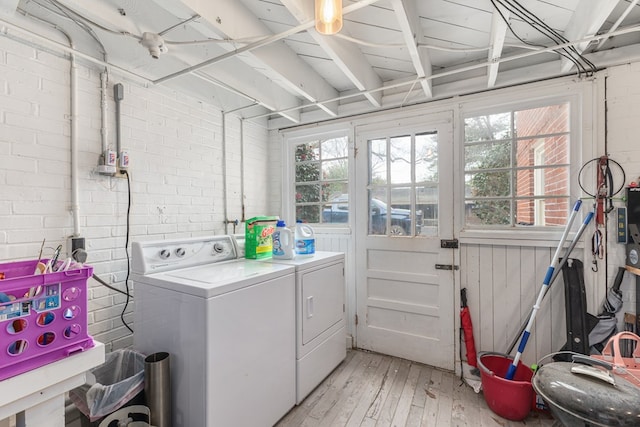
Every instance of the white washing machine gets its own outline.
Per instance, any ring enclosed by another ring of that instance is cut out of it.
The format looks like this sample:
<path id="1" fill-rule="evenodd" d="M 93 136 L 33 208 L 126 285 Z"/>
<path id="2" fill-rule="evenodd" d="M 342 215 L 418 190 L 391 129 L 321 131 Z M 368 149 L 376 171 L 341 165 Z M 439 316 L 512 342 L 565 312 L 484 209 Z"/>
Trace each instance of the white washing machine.
<path id="1" fill-rule="evenodd" d="M 261 427 L 273 425 L 295 405 L 296 350 L 295 337 L 295 269 L 291 266 L 239 259 L 231 236 L 212 237 L 150 242 L 134 242 L 132 246 L 132 274 L 135 300 L 134 348 L 145 354 L 165 351 L 171 353 L 172 413 L 174 427 L 213 427 L 226 426 Z"/>
<path id="2" fill-rule="evenodd" d="M 345 285 L 344 253 L 319 251 L 311 257 L 297 257 L 291 260 L 269 258 L 261 262 L 293 266 L 296 270 L 296 404 L 301 403 L 304 399 L 346 357 Z M 242 235 L 234 235 L 240 256 L 244 256 L 243 248 L 244 244 Z"/>

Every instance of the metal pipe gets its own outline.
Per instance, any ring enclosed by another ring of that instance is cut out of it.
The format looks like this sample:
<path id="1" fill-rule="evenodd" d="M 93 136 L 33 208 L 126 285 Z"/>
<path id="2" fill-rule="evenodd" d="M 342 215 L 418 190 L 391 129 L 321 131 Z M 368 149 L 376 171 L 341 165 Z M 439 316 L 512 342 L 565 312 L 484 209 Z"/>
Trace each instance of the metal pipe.
<path id="1" fill-rule="evenodd" d="M 244 148 L 244 133 L 243 129 L 244 123 L 244 119 L 239 118 L 240 124 L 240 193 L 241 207 L 242 213 L 241 222 L 245 222 L 244 212 L 245 200 L 244 181 L 245 183 L 244 170 L 245 163 Z"/>
<path id="2" fill-rule="evenodd" d="M 315 26 L 315 21 L 313 19 L 280 33 L 267 36 L 260 40 L 231 51 L 182 70 L 168 75 L 159 79 L 154 80 L 154 83 L 158 84 L 195 71 L 204 67 L 214 64 L 241 54 L 267 45 L 306 30 Z M 378 0 L 362 0 L 358 2 L 350 5 L 343 8 L 343 14 L 347 14 L 377 2 Z"/>
<path id="3" fill-rule="evenodd" d="M 79 58 L 81 58 L 98 65 L 108 67 L 112 70 L 116 70 L 120 73 L 128 76 L 138 81 L 142 81 L 146 84 L 153 83 L 151 80 L 115 65 L 93 57 L 77 50 L 73 47 L 68 47 L 63 44 L 47 38 L 17 25 L 4 20 L 0 17 L 0 23 L 20 32 L 21 32 L 31 38 L 35 38 L 38 42 L 55 47 L 66 53 L 72 54 Z M 6 28 L 3 32 L 7 34 Z"/>
<path id="4" fill-rule="evenodd" d="M 77 67 L 75 59 L 75 55 L 71 54 L 70 59 L 70 115 L 70 165 L 71 209 L 73 220 L 73 232 L 72 236 L 76 237 L 80 236 L 79 202 L 78 154 L 78 138 L 77 134 L 78 130 L 77 107 Z"/>
<path id="5" fill-rule="evenodd" d="M 121 102 L 123 98 L 123 84 L 119 83 L 114 86 L 115 113 L 115 125 L 116 147 L 116 156 L 120 156 L 121 150 Z"/>
<path id="6" fill-rule="evenodd" d="M 107 114 L 108 108 L 107 93 L 108 73 L 108 69 L 109 68 L 105 67 L 105 71 L 100 75 L 101 79 L 101 145 L 102 149 L 101 154 L 104 155 L 108 147 L 108 132 L 107 121 L 108 123 Z"/>
<path id="7" fill-rule="evenodd" d="M 223 110 L 222 115 L 222 153 L 221 157 L 222 165 L 222 177 L 223 199 L 224 233 L 228 235 L 228 206 L 227 183 L 227 178 L 226 155 L 226 114 Z"/>

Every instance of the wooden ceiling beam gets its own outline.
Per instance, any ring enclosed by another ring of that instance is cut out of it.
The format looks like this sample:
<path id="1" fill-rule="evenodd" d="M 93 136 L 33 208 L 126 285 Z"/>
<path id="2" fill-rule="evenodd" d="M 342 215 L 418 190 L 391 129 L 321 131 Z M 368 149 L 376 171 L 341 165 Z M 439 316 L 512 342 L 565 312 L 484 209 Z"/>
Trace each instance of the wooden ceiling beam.
<path id="1" fill-rule="evenodd" d="M 430 59 L 428 53 L 418 48 L 418 44 L 424 35 L 420 25 L 415 0 L 390 0 L 395 13 L 407 48 L 417 75 L 420 79 L 432 75 L 432 69 Z M 427 98 L 431 98 L 432 94 L 431 81 L 426 79 L 421 79 L 420 83 Z"/>
<path id="2" fill-rule="evenodd" d="M 263 67 L 268 69 L 267 75 L 275 75 L 274 81 L 287 90 L 312 102 L 317 102 L 318 107 L 331 116 L 337 116 L 337 104 L 320 103 L 325 99 L 331 99 L 338 96 L 338 92 L 321 77 L 311 66 L 301 59 L 289 48 L 283 42 L 279 41 L 255 49 L 237 56 L 251 66 L 255 66 L 257 60 Z M 206 0 L 180 0 L 187 6 L 219 31 L 223 37 L 231 39 L 244 39 L 248 37 L 267 37 L 273 34 L 262 22 L 239 1 L 235 0 L 217 0 L 213 2 Z M 230 45 L 225 45 L 229 51 L 233 51 L 234 47 Z"/>
<path id="3" fill-rule="evenodd" d="M 383 84 L 381 79 L 371 66 L 360 49 L 352 44 L 332 36 L 321 35 L 316 30 L 311 30 L 307 32 L 314 40 L 318 44 L 356 88 L 361 91 L 365 91 L 379 87 Z M 298 22 L 302 23 L 314 19 L 314 10 L 313 3 L 305 0 L 281 0 L 281 3 L 285 6 Z M 378 92 L 374 93 L 366 93 L 365 96 L 372 105 L 376 107 L 381 107 L 382 94 Z"/>
<path id="4" fill-rule="evenodd" d="M 604 23 L 618 3 L 618 0 L 580 0 L 564 32 L 564 37 L 570 41 L 583 39 L 585 37 L 597 34 Z M 563 57 L 561 61 L 561 73 L 567 73 L 574 66 L 573 62 Z M 588 47 L 588 42 L 573 45 L 580 54 Z"/>
<path id="5" fill-rule="evenodd" d="M 499 67 L 499 60 L 502 54 L 504 43 L 508 29 L 508 26 L 505 20 L 509 21 L 510 14 L 508 11 L 500 6 L 497 6 L 500 8 L 493 11 L 491 27 L 490 43 L 488 57 L 489 64 L 487 73 L 488 75 L 487 87 L 492 88 L 495 86 Z"/>

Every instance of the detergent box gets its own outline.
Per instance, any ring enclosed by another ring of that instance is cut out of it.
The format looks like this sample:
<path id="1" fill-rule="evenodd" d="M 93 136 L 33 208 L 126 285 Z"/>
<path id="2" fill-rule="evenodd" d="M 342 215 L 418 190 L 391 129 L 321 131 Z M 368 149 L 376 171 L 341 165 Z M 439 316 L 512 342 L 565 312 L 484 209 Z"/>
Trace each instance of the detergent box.
<path id="1" fill-rule="evenodd" d="M 245 257 L 249 259 L 260 259 L 272 257 L 272 252 L 273 246 L 272 237 L 278 220 L 278 216 L 258 216 L 247 220 L 245 223 Z"/>

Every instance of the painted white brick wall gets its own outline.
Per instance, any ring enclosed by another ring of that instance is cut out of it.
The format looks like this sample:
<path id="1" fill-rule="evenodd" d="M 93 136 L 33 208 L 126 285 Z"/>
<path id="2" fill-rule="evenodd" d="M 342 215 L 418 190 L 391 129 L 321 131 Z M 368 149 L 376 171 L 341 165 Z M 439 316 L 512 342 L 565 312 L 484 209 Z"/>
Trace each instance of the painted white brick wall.
<path id="1" fill-rule="evenodd" d="M 70 207 L 70 62 L 66 58 L 2 37 L 0 41 L 0 224 L 0 261 L 37 258 L 42 239 L 46 238 L 45 255 L 50 254 L 59 243 L 67 248 L 66 239 L 74 232 Z M 223 143 L 222 114 L 220 110 L 190 97 L 162 87 L 145 87 L 111 73 L 108 85 L 108 142 L 115 150 L 115 105 L 113 99 L 113 83 L 124 83 L 124 98 L 121 104 L 121 140 L 130 157 L 131 200 L 130 240 L 157 239 L 224 233 Z M 100 69 L 80 63 L 78 67 L 78 158 L 80 230 L 86 241 L 89 255 L 88 262 L 103 279 L 123 290 L 127 267 L 125 249 L 128 190 L 127 179 L 101 176 L 95 172 L 101 150 Z M 267 166 L 267 131 L 265 125 L 242 120 L 229 114 L 226 118 L 226 164 L 229 219 L 241 219 L 243 202 L 247 217 L 271 213 L 264 185 L 270 172 Z M 111 350 L 132 345 L 132 336 L 119 319 L 126 298 L 91 279 L 89 283 L 89 333 Z M 244 151 L 245 198 L 241 201 L 241 134 Z M 129 304 L 124 317 L 133 328 L 133 304 Z"/>
<path id="2" fill-rule="evenodd" d="M 608 153 L 611 158 L 621 164 L 626 173 L 627 184 L 631 181 L 640 181 L 640 145 L 639 141 L 640 129 L 640 124 L 638 120 L 638 111 L 640 111 L 640 87 L 636 84 L 640 77 L 640 63 L 633 63 L 609 69 L 606 86 L 607 110 L 607 143 Z M 613 236 L 608 244 L 609 254 L 608 264 L 609 278 L 609 284 L 613 283 L 618 267 L 625 265 L 626 255 L 624 245 L 616 243 Z M 635 303 L 637 296 L 635 290 L 636 277 L 627 272 L 621 288 L 624 302 L 623 312 L 635 313 Z M 615 221 L 612 221 L 612 231 L 615 232 Z"/>

